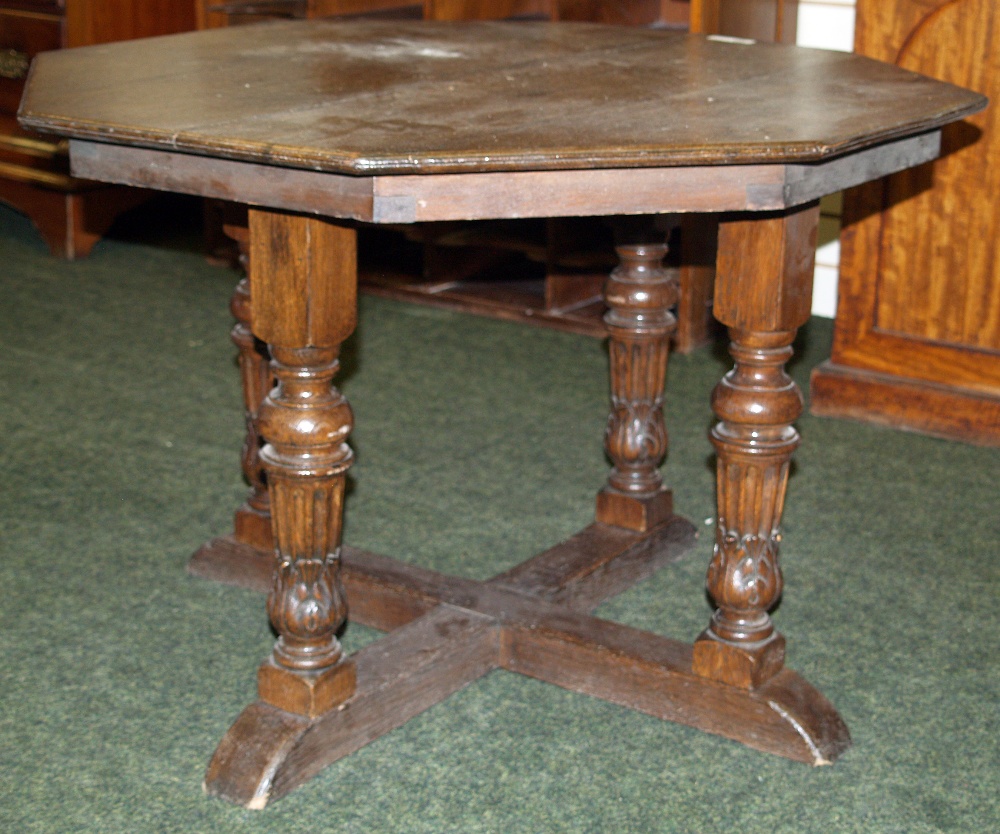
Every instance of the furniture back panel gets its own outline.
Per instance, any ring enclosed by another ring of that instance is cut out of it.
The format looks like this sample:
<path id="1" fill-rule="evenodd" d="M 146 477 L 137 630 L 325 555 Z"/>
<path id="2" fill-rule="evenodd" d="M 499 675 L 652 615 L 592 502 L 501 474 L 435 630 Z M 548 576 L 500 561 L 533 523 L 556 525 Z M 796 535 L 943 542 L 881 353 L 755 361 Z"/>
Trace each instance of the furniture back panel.
<path id="1" fill-rule="evenodd" d="M 894 209 L 886 214 L 882 232 L 880 287 L 875 325 L 881 330 L 944 342 L 1000 350 L 1000 281 L 982 279 L 996 275 L 996 233 L 1000 226 L 1000 204 L 986 197 L 1000 193 L 1000 139 L 1000 110 L 996 106 L 949 128 L 944 135 L 943 158 L 927 168 L 891 179 L 886 197 Z M 992 43 L 995 33 L 981 22 L 992 12 L 993 0 L 941 4 L 920 21 L 895 58 L 896 64 L 976 89 L 995 99 L 1000 93 L 1000 53 Z M 914 228 L 932 232 L 913 238 Z M 949 43 L 961 43 L 962 49 L 947 49 Z"/>
<path id="2" fill-rule="evenodd" d="M 833 360 L 840 364 L 988 392 L 1000 391 L 1000 277 L 995 252 L 1000 226 L 1000 212 L 993 198 L 1000 184 L 1000 127 L 995 106 L 945 130 L 945 158 L 912 171 L 846 193 L 841 263 L 840 297 Z M 977 90 L 995 99 L 1000 95 L 1000 70 L 996 45 L 998 17 L 994 0 L 859 0 L 856 51 Z"/>

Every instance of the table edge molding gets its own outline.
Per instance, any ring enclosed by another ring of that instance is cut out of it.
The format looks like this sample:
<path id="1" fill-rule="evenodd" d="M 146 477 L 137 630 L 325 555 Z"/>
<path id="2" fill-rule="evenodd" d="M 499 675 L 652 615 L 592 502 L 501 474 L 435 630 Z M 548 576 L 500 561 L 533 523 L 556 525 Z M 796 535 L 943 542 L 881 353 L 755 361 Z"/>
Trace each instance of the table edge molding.
<path id="1" fill-rule="evenodd" d="M 940 153 L 940 130 L 934 130 L 817 163 L 701 166 L 369 176 L 345 175 L 156 149 L 74 139 L 69 143 L 73 175 L 101 181 L 380 224 L 405 224 L 417 222 L 595 215 L 781 211 L 933 159 Z"/>

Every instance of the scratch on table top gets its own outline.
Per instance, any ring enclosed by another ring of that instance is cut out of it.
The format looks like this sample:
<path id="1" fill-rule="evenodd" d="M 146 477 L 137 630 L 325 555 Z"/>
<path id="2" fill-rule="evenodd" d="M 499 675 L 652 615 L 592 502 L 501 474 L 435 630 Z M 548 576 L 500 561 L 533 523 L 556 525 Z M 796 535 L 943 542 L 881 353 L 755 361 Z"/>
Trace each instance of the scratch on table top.
<path id="1" fill-rule="evenodd" d="M 291 45 L 277 45 L 255 52 L 258 57 L 292 57 L 296 55 L 328 53 L 347 56 L 353 59 L 389 61 L 410 60 L 417 58 L 446 59 L 458 59 L 467 57 L 464 53 L 447 44 L 401 38 L 390 38 L 383 41 L 371 43 L 355 43 L 343 41 L 307 42 Z"/>

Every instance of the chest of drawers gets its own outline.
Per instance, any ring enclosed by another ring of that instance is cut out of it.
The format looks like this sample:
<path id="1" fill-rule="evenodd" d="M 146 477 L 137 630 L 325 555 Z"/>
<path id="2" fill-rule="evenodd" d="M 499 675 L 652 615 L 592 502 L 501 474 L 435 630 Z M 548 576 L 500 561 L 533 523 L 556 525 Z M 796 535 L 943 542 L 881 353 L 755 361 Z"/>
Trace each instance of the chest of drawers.
<path id="1" fill-rule="evenodd" d="M 0 199 L 30 217 L 55 255 L 71 258 L 85 255 L 120 213 L 143 197 L 134 189 L 109 188 L 71 177 L 64 143 L 27 132 L 17 126 L 16 115 L 31 59 L 39 52 L 183 31 L 195 28 L 196 12 L 194 1 L 184 2 L 174 0 L 5 0 L 0 3 Z"/>

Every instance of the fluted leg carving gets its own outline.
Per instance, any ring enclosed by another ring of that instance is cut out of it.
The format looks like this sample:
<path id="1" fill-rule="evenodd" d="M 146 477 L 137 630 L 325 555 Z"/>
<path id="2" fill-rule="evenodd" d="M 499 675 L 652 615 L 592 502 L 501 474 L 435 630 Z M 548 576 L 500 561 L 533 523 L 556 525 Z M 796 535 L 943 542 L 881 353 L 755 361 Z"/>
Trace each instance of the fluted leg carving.
<path id="1" fill-rule="evenodd" d="M 718 514 L 715 546 L 707 577 L 707 589 L 718 607 L 697 648 L 699 671 L 739 685 L 760 683 L 773 675 L 783 665 L 784 639 L 775 631 L 768 612 L 782 592 L 782 576 L 779 561 L 780 523 L 792 453 L 799 444 L 799 435 L 791 424 L 802 412 L 802 396 L 797 386 L 784 371 L 784 364 L 791 356 L 794 331 L 768 334 L 731 331 L 731 352 L 736 366 L 714 390 L 712 407 L 720 421 L 711 431 L 711 439 L 717 453 L 717 488 Z"/>
<path id="2" fill-rule="evenodd" d="M 717 606 L 709 626 L 694 643 L 694 670 L 700 675 L 743 688 L 756 688 L 783 668 L 785 639 L 774 629 L 769 613 L 783 590 L 779 560 L 780 526 L 792 454 L 799 444 L 799 436 L 792 423 L 802 414 L 803 400 L 799 388 L 785 372 L 797 328 L 808 319 L 818 207 L 811 205 L 785 214 L 722 223 L 715 314 L 729 329 L 734 367 L 715 388 L 711 404 L 719 421 L 709 434 L 717 455 L 717 494 L 718 510 L 715 545 L 707 576 L 706 588 Z"/>
<path id="3" fill-rule="evenodd" d="M 348 402 L 331 384 L 338 365 L 334 350 L 275 348 L 272 369 L 279 384 L 265 400 L 258 421 L 269 441 L 260 455 L 271 476 L 273 514 L 277 520 L 276 545 L 278 556 L 275 583 L 268 601 L 268 612 L 279 636 L 274 655 L 276 661 L 289 668 L 309 670 L 333 665 L 341 655 L 335 632 L 344 622 L 346 611 L 338 573 L 345 474 L 354 456 L 345 442 L 354 422 Z"/>
<path id="4" fill-rule="evenodd" d="M 605 319 L 609 337 L 611 408 L 605 435 L 605 447 L 613 465 L 607 484 L 598 496 L 596 520 L 644 532 L 669 517 L 672 512 L 671 492 L 664 487 L 658 468 L 667 451 L 667 433 L 663 415 L 663 396 L 670 338 L 676 327 L 676 320 L 671 310 L 678 301 L 677 277 L 661 265 L 668 249 L 665 243 L 617 246 L 620 264 L 610 275 L 605 288 L 605 298 L 608 309 Z"/>
<path id="5" fill-rule="evenodd" d="M 230 302 L 230 309 L 236 321 L 231 333 L 231 340 L 237 348 L 244 402 L 246 431 L 241 460 L 243 473 L 250 487 L 246 501 L 235 513 L 235 536 L 239 540 L 263 549 L 272 548 L 269 494 L 264 470 L 260 460 L 260 437 L 257 425 L 259 407 L 273 384 L 266 345 L 254 337 L 251 331 L 251 299 L 248 279 L 244 278 L 238 283 Z"/>
<path id="6" fill-rule="evenodd" d="M 278 636 L 272 655 L 258 670 L 259 699 L 290 712 L 315 718 L 346 700 L 355 690 L 354 663 L 344 656 L 336 634 L 346 620 L 347 608 L 340 576 L 340 555 L 345 478 L 354 456 L 346 442 L 354 422 L 347 399 L 333 386 L 340 347 L 356 324 L 356 240 L 354 230 L 319 219 L 284 213 L 250 210 L 250 258 L 254 332 L 268 343 L 271 358 L 269 374 L 277 383 L 260 406 L 256 425 L 266 444 L 259 450 L 269 492 L 275 556 L 273 581 L 266 608 Z M 322 287 L 324 291 L 308 292 L 310 287 Z"/>
<path id="7" fill-rule="evenodd" d="M 289 676 L 280 674 L 281 669 L 299 673 L 301 678 L 322 680 L 325 670 L 336 670 L 336 690 L 353 689 L 353 670 L 344 669 L 343 653 L 336 634 L 346 620 L 346 604 L 340 577 L 340 552 L 345 474 L 354 456 L 345 442 L 354 423 L 348 402 L 331 384 L 338 367 L 335 349 L 289 349 L 273 347 L 272 369 L 278 385 L 260 408 L 259 427 L 268 441 L 260 456 L 268 474 L 276 536 L 276 563 L 273 584 L 266 607 L 278 637 L 271 662 L 262 666 L 260 678 L 261 699 L 288 709 L 296 704 L 287 692 Z M 302 685 L 293 691 L 310 696 L 301 708 L 289 711 L 319 714 L 326 710 L 318 693 Z"/>

